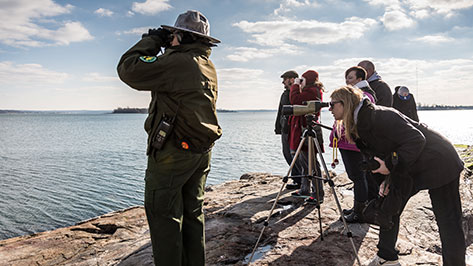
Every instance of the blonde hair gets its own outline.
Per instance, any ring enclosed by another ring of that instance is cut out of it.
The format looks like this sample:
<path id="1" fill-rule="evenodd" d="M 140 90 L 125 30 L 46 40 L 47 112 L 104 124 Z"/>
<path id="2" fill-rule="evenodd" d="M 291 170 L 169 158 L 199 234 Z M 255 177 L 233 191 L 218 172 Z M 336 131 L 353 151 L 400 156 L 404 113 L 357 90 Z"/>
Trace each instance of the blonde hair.
<path id="1" fill-rule="evenodd" d="M 353 142 L 352 136 L 359 137 L 356 127 L 354 119 L 354 111 L 363 98 L 363 92 L 359 89 L 350 85 L 346 85 L 348 86 L 343 86 L 337 89 L 331 94 L 331 98 L 333 102 L 340 101 L 343 105 L 344 111 L 343 109 L 343 114 L 342 118 L 345 129 L 345 137 L 349 142 Z"/>

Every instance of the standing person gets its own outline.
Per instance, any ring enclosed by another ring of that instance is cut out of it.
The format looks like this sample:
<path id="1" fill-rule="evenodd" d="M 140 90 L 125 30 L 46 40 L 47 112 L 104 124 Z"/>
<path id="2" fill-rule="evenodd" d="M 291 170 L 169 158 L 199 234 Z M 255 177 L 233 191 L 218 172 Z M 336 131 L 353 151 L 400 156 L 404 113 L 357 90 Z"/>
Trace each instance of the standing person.
<path id="1" fill-rule="evenodd" d="M 391 90 L 387 83 L 382 80 L 380 75 L 376 72 L 374 64 L 370 60 L 365 60 L 358 63 L 358 65 L 366 70 L 367 74 L 367 80 L 371 88 L 375 91 L 377 99 L 376 105 L 380 105 L 384 106 L 391 107 L 393 103 L 393 98 Z"/>
<path id="2" fill-rule="evenodd" d="M 285 159 L 289 166 L 292 162 L 292 156 L 290 151 L 289 142 L 289 130 L 288 117 L 283 115 L 282 114 L 282 109 L 284 105 L 290 105 L 289 95 L 291 86 L 294 84 L 295 78 L 299 77 L 297 72 L 293 70 L 289 70 L 282 74 L 281 77 L 283 79 L 282 83 L 284 86 L 284 90 L 282 94 L 281 94 L 278 111 L 275 124 L 275 134 L 280 134 L 282 143 L 282 151 Z M 286 187 L 288 189 L 299 189 L 301 184 L 301 177 L 293 177 L 293 184 L 287 184 Z M 296 176 L 300 175 L 299 164 L 295 164 L 291 172 L 291 176 Z"/>
<path id="3" fill-rule="evenodd" d="M 417 112 L 417 108 L 415 100 L 413 95 L 410 93 L 408 88 L 404 86 L 398 86 L 395 88 L 395 92 L 393 96 L 393 108 L 397 109 L 398 110 L 405 115 L 414 120 L 418 122 L 419 120 Z"/>
<path id="4" fill-rule="evenodd" d="M 319 76 L 317 72 L 313 70 L 307 70 L 302 76 L 290 89 L 290 101 L 292 105 L 301 105 L 308 101 L 317 100 L 321 101 L 324 88 L 322 83 L 319 80 Z M 306 201 L 311 204 L 315 204 L 323 202 L 324 195 L 323 188 L 323 184 L 321 180 L 312 180 L 312 193 L 309 180 L 306 178 L 302 178 L 300 190 L 292 193 L 293 196 L 306 198 Z M 301 140 L 302 134 L 307 127 L 307 116 L 290 116 L 290 125 L 289 140 L 291 153 L 294 156 Z M 303 175 L 313 175 L 314 173 L 308 173 L 308 162 L 307 141 L 304 147 L 298 158 L 298 163 Z M 320 128 L 318 128 L 317 139 L 322 149 L 323 145 L 322 133 Z M 321 176 L 321 171 L 319 162 L 316 160 L 315 170 L 315 175 Z M 320 111 L 311 118 L 313 122 L 318 122 Z M 317 188 L 319 192 L 318 199 L 317 196 Z"/>
<path id="5" fill-rule="evenodd" d="M 440 134 L 424 125 L 405 116 L 396 110 L 375 105 L 364 99 L 361 90 L 346 85 L 334 91 L 331 96 L 331 106 L 330 110 L 336 120 L 343 120 L 347 138 L 355 140 L 362 153 L 371 154 L 379 167 L 371 172 L 387 176 L 385 180 L 380 186 L 379 195 L 384 198 L 383 208 L 379 215 L 390 219 L 391 225 L 381 225 L 379 234 L 378 253 L 369 265 L 401 265 L 398 261 L 398 252 L 395 248 L 399 229 L 400 216 L 410 197 L 421 190 L 428 189 L 433 209 L 439 230 L 442 247 L 442 253 L 443 265 L 465 265 L 465 240 L 461 222 L 462 212 L 459 190 L 459 182 L 460 174 L 463 169 L 463 164 L 452 144 Z M 384 216 L 387 212 L 385 208 L 391 209 L 392 216 Z"/>
<path id="6" fill-rule="evenodd" d="M 120 79 L 134 89 L 151 92 L 151 100 L 148 117 L 145 123 L 145 129 L 148 134 L 148 161 L 145 179 L 145 198 L 144 203 L 150 231 L 155 265 L 205 265 L 205 248 L 203 203 L 205 182 L 210 169 L 211 149 L 214 143 L 222 134 L 216 115 L 217 85 L 217 77 L 215 67 L 209 58 L 212 46 L 221 41 L 210 36 L 208 19 L 201 13 L 193 10 L 179 15 L 174 26 L 163 26 L 158 29 L 150 29 L 148 33 L 122 56 L 118 65 L 118 72 Z M 162 47 L 166 47 L 164 54 L 156 56 Z"/>
<path id="7" fill-rule="evenodd" d="M 353 181 L 354 187 L 354 201 L 353 208 L 344 210 L 343 213 L 345 220 L 349 223 L 359 223 L 363 222 L 363 217 L 362 212 L 368 201 L 376 197 L 377 193 L 377 185 L 369 173 L 360 169 L 363 159 L 362 155 L 354 142 L 349 140 L 345 135 L 345 129 L 342 120 L 336 120 L 332 131 L 329 138 L 330 142 L 329 147 L 339 148 L 346 172 L 350 180 Z M 345 70 L 345 80 L 347 85 L 351 85 L 360 88 L 365 96 L 374 104 L 376 98 L 374 92 L 370 87 L 366 80 L 367 72 L 361 67 L 355 66 Z"/>

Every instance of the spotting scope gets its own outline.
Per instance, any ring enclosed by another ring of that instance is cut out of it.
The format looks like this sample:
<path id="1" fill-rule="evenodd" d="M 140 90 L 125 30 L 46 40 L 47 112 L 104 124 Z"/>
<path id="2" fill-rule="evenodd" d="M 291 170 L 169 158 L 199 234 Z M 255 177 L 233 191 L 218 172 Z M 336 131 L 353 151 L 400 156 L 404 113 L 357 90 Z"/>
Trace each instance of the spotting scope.
<path id="1" fill-rule="evenodd" d="M 313 100 L 315 101 L 309 101 L 304 104 L 306 105 L 284 105 L 282 111 L 283 115 L 287 116 L 291 115 L 298 116 L 308 114 L 314 114 L 320 111 L 321 108 L 325 107 L 329 107 L 329 103 Z"/>

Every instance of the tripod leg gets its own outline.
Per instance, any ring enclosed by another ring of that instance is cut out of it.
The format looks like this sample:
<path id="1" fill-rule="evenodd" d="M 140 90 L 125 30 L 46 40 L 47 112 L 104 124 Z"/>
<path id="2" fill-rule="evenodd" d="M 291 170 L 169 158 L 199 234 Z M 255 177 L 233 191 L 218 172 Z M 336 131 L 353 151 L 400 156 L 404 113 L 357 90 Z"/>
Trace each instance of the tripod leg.
<path id="1" fill-rule="evenodd" d="M 321 150 L 320 146 L 316 137 L 312 139 L 318 152 L 321 163 L 326 175 L 326 178 L 330 186 L 336 203 L 344 225 L 345 230 L 347 233 L 347 235 L 350 240 L 355 256 L 357 261 L 360 266 L 362 265 L 359 258 L 357 249 L 356 248 L 351 231 L 350 231 L 345 219 L 343 215 L 342 209 L 338 198 L 334 187 L 334 183 L 332 179 L 331 178 L 324 159 Z"/>
<path id="2" fill-rule="evenodd" d="M 320 193 L 319 188 L 320 188 L 318 184 L 319 180 L 313 177 L 314 175 L 314 163 L 316 166 L 316 160 L 314 150 L 314 143 L 311 136 L 309 136 L 308 155 L 309 175 L 312 176 L 311 181 L 313 188 L 315 188 L 316 202 L 316 207 L 318 211 L 319 225 L 321 242 L 322 241 L 324 240 L 323 233 L 321 217 L 320 205 Z"/>
<path id="3" fill-rule="evenodd" d="M 283 184 L 282 184 L 274 202 L 270 211 L 264 223 L 264 225 L 261 231 L 256 243 L 250 256 L 248 264 L 250 264 L 251 263 L 255 252 L 257 248 L 265 229 L 269 224 L 269 220 L 275 208 L 280 197 L 282 191 L 287 182 L 287 178 L 291 172 L 291 171 L 294 166 L 301 151 L 303 145 L 306 139 L 305 136 L 301 141 L 297 149 L 294 157 L 292 161 L 287 174 L 283 179 Z"/>

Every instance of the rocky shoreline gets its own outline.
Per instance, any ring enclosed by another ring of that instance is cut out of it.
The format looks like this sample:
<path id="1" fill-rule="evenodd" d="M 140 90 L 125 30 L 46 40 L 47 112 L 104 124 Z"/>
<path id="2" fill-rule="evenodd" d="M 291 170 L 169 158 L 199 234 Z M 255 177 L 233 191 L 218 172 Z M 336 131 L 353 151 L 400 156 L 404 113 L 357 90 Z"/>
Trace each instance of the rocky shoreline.
<path id="1" fill-rule="evenodd" d="M 31 235 L 17 237 L 0 241 L 0 265 L 153 265 L 151 247 L 145 214 L 142 206 L 136 206 L 84 221 L 76 225 Z M 323 234 L 323 241 L 320 233 L 319 216 L 316 208 L 290 196 L 291 191 L 283 189 L 279 201 L 264 233 L 252 265 L 357 265 L 349 238 L 344 233 L 344 225 L 338 220 L 339 212 L 329 186 L 325 185 L 325 201 L 320 208 Z M 282 186 L 281 177 L 265 173 L 244 174 L 240 179 L 207 188 L 205 204 L 206 226 L 207 265 L 241 265 L 246 264 L 277 194 Z M 422 191 L 412 198 L 403 213 L 398 243 L 401 254 L 400 260 L 403 265 L 441 265 L 441 247 L 436 224 L 427 191 Z M 463 173 L 460 184 L 463 208 L 463 225 L 468 246 L 467 254 L 473 254 L 473 186 L 471 170 L 467 169 Z M 365 264 L 375 254 L 378 231 L 378 227 L 365 224 L 349 224 L 360 261 Z M 343 208 L 351 207 L 353 201 L 352 184 L 344 174 L 334 177 L 336 195 Z M 471 147 L 459 148 L 459 152 L 471 156 Z"/>

